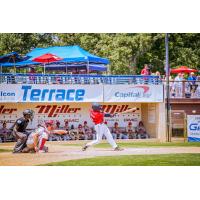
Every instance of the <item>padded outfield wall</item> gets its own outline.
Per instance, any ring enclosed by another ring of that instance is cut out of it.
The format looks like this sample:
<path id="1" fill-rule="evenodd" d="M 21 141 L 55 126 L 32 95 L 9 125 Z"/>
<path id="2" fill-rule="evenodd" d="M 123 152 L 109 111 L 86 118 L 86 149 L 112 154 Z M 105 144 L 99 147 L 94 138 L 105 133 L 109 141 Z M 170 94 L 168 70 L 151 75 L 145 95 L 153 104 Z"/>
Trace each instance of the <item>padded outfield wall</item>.
<path id="1" fill-rule="evenodd" d="M 138 107 L 140 109 L 134 113 L 129 113 L 121 115 L 118 115 L 114 118 L 105 118 L 105 119 L 110 127 L 117 121 L 121 127 L 126 127 L 129 121 L 131 121 L 135 127 L 140 120 L 144 121 L 146 127 L 151 136 L 155 138 L 159 138 L 164 137 L 164 127 L 162 123 L 164 123 L 165 115 L 163 97 L 163 85 L 100 85 L 58 85 L 42 84 L 38 85 L 30 84 L 0 84 L 0 122 L 7 121 L 9 128 L 17 118 L 22 116 L 23 110 L 29 108 L 35 110 L 35 118 L 28 128 L 32 129 L 35 128 L 40 120 L 46 120 L 51 119 L 60 121 L 62 127 L 65 121 L 69 121 L 69 124 L 73 124 L 76 128 L 81 123 L 87 121 L 89 126 L 93 125 L 89 117 L 89 110 L 91 106 L 91 102 L 99 102 L 103 104 L 105 112 L 112 113 L 121 112 L 134 107 Z"/>

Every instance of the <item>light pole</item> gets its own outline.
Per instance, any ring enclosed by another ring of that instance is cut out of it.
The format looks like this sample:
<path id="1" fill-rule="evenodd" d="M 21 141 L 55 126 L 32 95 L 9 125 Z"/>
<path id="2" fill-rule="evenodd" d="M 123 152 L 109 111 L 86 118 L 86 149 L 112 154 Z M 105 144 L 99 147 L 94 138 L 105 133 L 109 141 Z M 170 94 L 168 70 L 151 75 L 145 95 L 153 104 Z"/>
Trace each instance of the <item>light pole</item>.
<path id="1" fill-rule="evenodd" d="M 165 45 L 166 55 L 165 53 L 166 60 L 165 58 L 166 62 L 165 64 L 166 78 L 166 91 L 165 89 L 166 93 L 166 117 L 167 133 L 167 142 L 171 142 L 170 125 L 170 116 L 171 118 L 170 113 L 170 95 L 169 78 L 170 74 L 169 63 L 169 55 L 168 38 L 169 34 L 167 32 L 165 35 Z"/>

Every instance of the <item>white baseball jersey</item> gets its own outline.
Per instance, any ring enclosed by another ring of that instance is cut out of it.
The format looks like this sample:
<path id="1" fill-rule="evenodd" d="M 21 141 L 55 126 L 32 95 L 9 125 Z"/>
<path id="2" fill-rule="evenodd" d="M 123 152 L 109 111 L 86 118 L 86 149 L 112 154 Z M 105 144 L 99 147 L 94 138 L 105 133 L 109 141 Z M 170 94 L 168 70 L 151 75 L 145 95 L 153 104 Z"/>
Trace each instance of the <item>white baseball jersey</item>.
<path id="1" fill-rule="evenodd" d="M 39 140 L 43 138 L 45 138 L 47 140 L 48 139 L 48 135 L 49 131 L 44 127 L 40 127 L 38 128 L 28 136 L 27 144 L 33 144 L 34 142 L 34 136 L 38 134 Z"/>

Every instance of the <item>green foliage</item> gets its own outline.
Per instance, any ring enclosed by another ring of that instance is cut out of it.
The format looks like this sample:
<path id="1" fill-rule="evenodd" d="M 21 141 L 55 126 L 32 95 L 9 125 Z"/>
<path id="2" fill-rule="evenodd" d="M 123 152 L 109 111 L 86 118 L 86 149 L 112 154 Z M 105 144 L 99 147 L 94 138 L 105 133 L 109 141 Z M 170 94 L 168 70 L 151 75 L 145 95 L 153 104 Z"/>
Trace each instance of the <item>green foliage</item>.
<path id="1" fill-rule="evenodd" d="M 161 33 L 150 33 L 146 34 L 144 33 L 139 34 L 129 33 L 48 33 L 44 34 L 30 33 L 2 33 L 0 36 L 0 55 L 15 51 L 25 54 L 33 48 L 38 47 L 43 47 L 55 45 L 61 46 L 64 45 L 78 45 L 89 52 L 98 56 L 110 59 L 109 72 L 113 74 L 139 74 L 144 64 L 151 64 L 153 73 L 157 70 L 164 74 L 165 58 L 165 34 Z M 177 66 L 184 65 L 189 67 L 198 69 L 200 66 L 200 34 L 190 33 L 185 34 L 173 33 L 169 37 L 169 51 L 170 65 L 172 68 Z"/>

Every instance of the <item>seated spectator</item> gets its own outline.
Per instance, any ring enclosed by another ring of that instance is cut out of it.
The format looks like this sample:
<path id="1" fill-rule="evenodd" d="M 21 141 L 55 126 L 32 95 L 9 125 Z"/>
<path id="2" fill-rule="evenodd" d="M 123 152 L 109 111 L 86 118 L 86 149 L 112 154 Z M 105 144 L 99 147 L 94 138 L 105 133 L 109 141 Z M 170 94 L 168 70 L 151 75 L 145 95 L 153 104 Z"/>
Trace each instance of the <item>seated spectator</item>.
<path id="1" fill-rule="evenodd" d="M 92 129 L 87 125 L 87 121 L 84 121 L 83 129 L 84 129 L 85 136 L 85 140 L 93 140 L 94 138 L 94 134 L 92 133 Z"/>
<path id="2" fill-rule="evenodd" d="M 135 129 L 132 125 L 132 122 L 129 122 L 127 127 L 126 128 L 126 132 L 128 136 L 127 140 L 128 138 L 131 139 L 136 139 L 136 133 Z"/>
<path id="3" fill-rule="evenodd" d="M 113 129 L 112 127 L 111 133 L 114 139 L 120 138 L 121 136 L 120 137 L 121 132 L 117 122 L 115 122 L 114 125 Z"/>
<path id="4" fill-rule="evenodd" d="M 149 136 L 146 131 L 146 130 L 142 121 L 140 121 L 136 129 L 136 134 L 137 132 L 136 137 L 138 139 L 145 139 L 149 138 Z"/>
<path id="5" fill-rule="evenodd" d="M 71 140 L 71 138 L 69 132 L 69 128 L 70 130 L 68 122 L 69 121 L 65 121 L 64 131 L 65 129 L 67 132 L 67 133 L 63 135 L 63 139 L 64 141 Z"/>
<path id="6" fill-rule="evenodd" d="M 76 139 L 83 140 L 85 139 L 85 132 L 83 127 L 80 123 L 78 126 L 78 138 Z"/>
<path id="7" fill-rule="evenodd" d="M 56 128 L 60 129 L 58 128 L 60 128 L 60 123 L 57 119 L 56 124 Z"/>
<path id="8" fill-rule="evenodd" d="M 70 130 L 69 123 L 68 121 L 65 121 L 65 125 L 64 128 L 67 132 L 68 131 Z"/>
<path id="9" fill-rule="evenodd" d="M 79 136 L 78 138 L 78 129 L 75 129 L 74 125 L 71 125 L 69 132 L 70 138 L 73 140 L 78 140 Z"/>
<path id="10" fill-rule="evenodd" d="M 7 129 L 7 123 L 6 122 L 3 122 L 2 126 L 3 125 L 1 129 L 0 130 L 0 142 L 6 142 L 9 137 L 10 137 L 11 131 L 12 130 Z"/>

